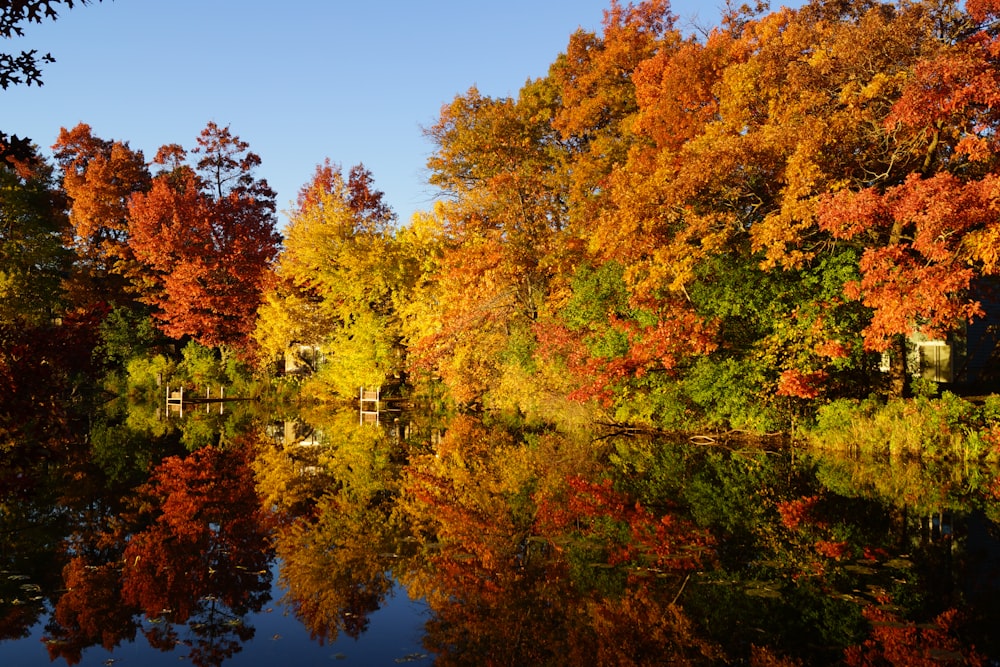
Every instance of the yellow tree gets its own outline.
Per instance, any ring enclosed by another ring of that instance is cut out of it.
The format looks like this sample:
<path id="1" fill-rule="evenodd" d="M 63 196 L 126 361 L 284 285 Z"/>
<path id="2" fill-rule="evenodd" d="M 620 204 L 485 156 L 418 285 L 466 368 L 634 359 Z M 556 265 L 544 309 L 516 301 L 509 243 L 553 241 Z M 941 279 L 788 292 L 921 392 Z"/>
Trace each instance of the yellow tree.
<path id="1" fill-rule="evenodd" d="M 400 335 L 394 297 L 401 267 L 393 235 L 395 216 L 382 200 L 382 193 L 374 188 L 371 173 L 361 165 L 352 168 L 346 180 L 339 167 L 328 160 L 317 168 L 312 181 L 301 190 L 297 209 L 290 218 L 283 251 L 275 271 L 277 279 L 259 311 L 255 338 L 263 350 L 272 354 L 299 345 L 315 346 L 325 357 L 319 378 L 342 396 L 354 396 L 359 386 L 378 386 L 401 369 L 402 361 L 398 344 Z"/>

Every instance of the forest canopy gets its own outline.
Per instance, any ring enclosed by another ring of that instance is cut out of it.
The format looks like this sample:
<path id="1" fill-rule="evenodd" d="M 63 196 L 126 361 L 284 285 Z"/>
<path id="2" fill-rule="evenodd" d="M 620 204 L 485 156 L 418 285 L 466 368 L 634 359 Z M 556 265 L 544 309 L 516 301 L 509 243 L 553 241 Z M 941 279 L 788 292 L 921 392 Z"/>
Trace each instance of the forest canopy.
<path id="1" fill-rule="evenodd" d="M 86 124 L 61 131 L 52 166 L 36 154 L 3 165 L 0 296 L 4 326 L 45 326 L 70 313 L 93 313 L 97 321 L 124 310 L 156 324 L 165 340 L 200 344 L 255 360 L 259 368 L 311 373 L 316 396 L 355 396 L 358 387 L 398 382 L 438 382 L 455 404 L 471 408 L 514 409 L 550 417 L 571 413 L 674 428 L 699 424 L 764 431 L 787 426 L 789 418 L 835 397 L 902 396 L 925 374 L 921 346 L 931 341 L 949 348 L 949 367 L 932 378 L 979 391 L 992 380 L 973 364 L 972 343 L 987 357 L 995 343 L 975 328 L 990 319 L 999 257 L 1000 162 L 996 158 L 1000 78 L 1000 2 L 983 1 L 809 2 L 797 9 L 730 9 L 717 28 L 685 34 L 666 0 L 610 4 L 600 31 L 577 30 L 543 77 L 528 80 L 514 97 L 489 97 L 473 87 L 443 105 L 438 119 L 424 129 L 434 148 L 426 166 L 441 196 L 434 207 L 400 223 L 367 168 L 324 161 L 302 191 L 282 240 L 276 228 L 274 193 L 257 173 L 261 159 L 228 128 L 209 123 L 192 150 L 168 144 L 149 162 L 125 140 L 94 137 Z"/>

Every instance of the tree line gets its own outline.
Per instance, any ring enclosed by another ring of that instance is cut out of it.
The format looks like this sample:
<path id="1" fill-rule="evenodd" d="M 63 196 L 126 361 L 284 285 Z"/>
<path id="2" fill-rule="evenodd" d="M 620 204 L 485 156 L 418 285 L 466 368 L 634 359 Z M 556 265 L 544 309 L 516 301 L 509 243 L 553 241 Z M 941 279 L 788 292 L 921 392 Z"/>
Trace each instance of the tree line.
<path id="1" fill-rule="evenodd" d="M 310 382 L 318 394 L 353 396 L 360 385 L 434 381 L 460 406 L 514 409 L 550 417 L 580 414 L 673 427 L 696 424 L 769 430 L 829 399 L 907 392 L 907 337 L 945 338 L 985 315 L 990 280 L 1000 269 L 1000 161 L 996 158 L 1000 78 L 1000 1 L 814 1 L 797 8 L 728 10 L 719 26 L 702 34 L 684 34 L 666 0 L 632 4 L 611 3 L 599 32 L 577 30 L 543 77 L 527 81 L 515 97 L 488 97 L 473 87 L 448 102 L 425 132 L 431 141 L 430 182 L 441 190 L 438 204 L 401 225 L 364 165 L 346 170 L 327 159 L 302 189 L 282 238 L 276 228 L 274 193 L 256 173 L 261 161 L 230 129 L 210 123 L 191 149 L 165 145 L 150 162 L 125 141 L 97 138 L 85 124 L 61 132 L 50 165 L 37 154 L 2 153 L 0 320 L 15 334 L 73 316 L 101 324 L 113 312 L 155 322 L 162 335 L 253 358 L 263 371 L 278 357 L 306 348 L 323 360 Z"/>

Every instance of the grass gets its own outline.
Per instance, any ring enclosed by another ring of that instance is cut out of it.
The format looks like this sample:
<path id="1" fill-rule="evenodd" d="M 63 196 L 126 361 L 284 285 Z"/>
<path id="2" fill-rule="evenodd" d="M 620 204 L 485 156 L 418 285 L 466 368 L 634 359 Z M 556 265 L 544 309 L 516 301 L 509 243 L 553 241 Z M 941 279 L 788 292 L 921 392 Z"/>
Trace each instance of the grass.
<path id="1" fill-rule="evenodd" d="M 940 398 L 919 397 L 911 399 L 892 399 L 884 402 L 875 399 L 857 400 L 836 400 L 820 407 L 813 422 L 801 428 L 799 435 L 813 448 L 879 454 L 891 457 L 950 458 L 973 460 L 997 457 L 1000 451 L 1000 397 L 990 395 L 980 405 L 944 391 Z"/>

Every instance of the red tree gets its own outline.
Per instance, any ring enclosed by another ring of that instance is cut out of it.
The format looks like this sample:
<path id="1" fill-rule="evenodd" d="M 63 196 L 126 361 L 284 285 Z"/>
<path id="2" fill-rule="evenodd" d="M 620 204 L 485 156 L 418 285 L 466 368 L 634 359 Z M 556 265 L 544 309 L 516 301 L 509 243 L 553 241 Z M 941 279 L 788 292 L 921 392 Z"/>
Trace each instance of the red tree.
<path id="1" fill-rule="evenodd" d="M 151 269 L 154 283 L 145 300 L 156 308 L 155 314 L 163 331 L 174 337 L 188 335 L 208 346 L 227 344 L 243 347 L 251 330 L 268 266 L 277 255 L 280 238 L 275 229 L 275 194 L 264 180 L 253 177 L 253 171 L 260 163 L 260 158 L 248 150 L 248 144 L 211 122 L 198 138 L 198 147 L 191 152 L 201 156 L 193 168 L 185 163 L 187 152 L 179 146 L 162 146 L 154 162 L 169 167 L 154 177 L 151 191 L 133 196 L 129 208 L 131 235 L 129 242 L 138 259 Z"/>
<path id="2" fill-rule="evenodd" d="M 161 610 L 170 609 L 172 622 L 184 622 L 193 615 L 205 612 L 206 601 L 219 602 L 237 615 L 259 609 L 269 590 L 268 551 L 266 547 L 266 522 L 254 489 L 246 450 L 222 450 L 208 447 L 197 451 L 185 458 L 171 457 L 162 462 L 149 482 L 138 490 L 142 517 L 156 517 L 148 528 L 131 536 L 124 553 L 123 600 L 142 609 L 151 617 L 159 615 Z"/>

